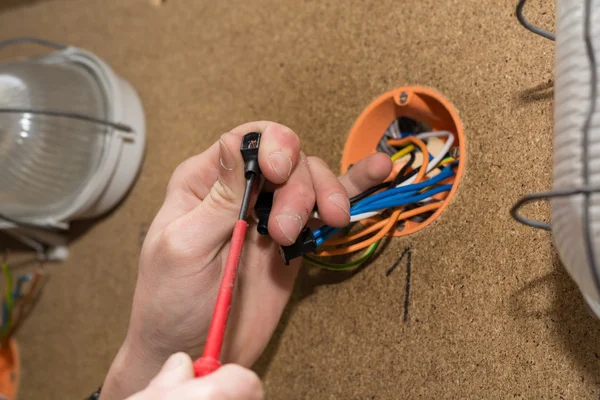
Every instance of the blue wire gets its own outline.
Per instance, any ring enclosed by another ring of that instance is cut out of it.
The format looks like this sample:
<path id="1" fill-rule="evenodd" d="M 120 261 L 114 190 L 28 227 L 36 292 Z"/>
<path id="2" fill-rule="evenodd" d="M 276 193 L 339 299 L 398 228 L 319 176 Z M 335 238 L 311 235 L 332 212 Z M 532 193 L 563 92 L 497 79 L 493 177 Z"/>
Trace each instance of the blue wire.
<path id="1" fill-rule="evenodd" d="M 386 190 L 382 192 L 372 195 L 354 205 L 351 209 L 351 216 L 362 212 L 356 212 L 357 208 L 370 204 L 378 200 L 391 197 L 400 193 L 410 193 L 410 195 L 417 194 L 412 192 L 416 192 L 427 187 L 432 186 L 445 179 L 453 175 L 454 171 L 450 168 L 447 167 L 442 170 L 442 172 L 426 181 L 415 184 L 408 185 Z"/>
<path id="2" fill-rule="evenodd" d="M 28 274 L 26 275 L 20 276 L 17 281 L 16 289 L 14 290 L 13 295 L 14 300 L 16 300 L 21 296 L 22 286 L 24 282 L 29 281 L 33 278 L 30 276 L 32 275 Z M 2 325 L 4 326 L 8 321 L 8 310 L 7 306 L 6 301 L 3 301 L 3 303 L 2 310 L 3 308 L 2 317 Z"/>
<path id="3" fill-rule="evenodd" d="M 452 190 L 452 185 L 442 185 L 417 195 L 407 196 L 401 193 L 400 195 L 393 197 L 380 200 L 364 206 L 362 208 L 352 211 L 356 211 L 354 215 L 372 211 L 377 211 L 382 209 L 398 207 L 399 206 L 414 203 L 425 199 L 441 192 Z M 313 233 L 315 237 L 316 245 L 320 246 L 331 237 L 341 230 L 341 229 L 324 225 Z M 401 199 L 397 196 L 402 196 Z"/>
<path id="4" fill-rule="evenodd" d="M 19 297 L 20 297 L 23 283 L 31 280 L 32 276 L 29 274 L 21 276 L 17 279 L 17 284 L 16 289 L 13 296 L 15 299 Z"/>
<path id="5" fill-rule="evenodd" d="M 324 235 L 328 233 L 329 231 L 329 230 L 333 229 L 332 227 L 325 225 L 313 231 L 313 235 L 315 238 L 315 239 Z"/>
<path id="6" fill-rule="evenodd" d="M 387 190 L 370 196 L 354 205 L 351 209 L 351 215 L 361 214 L 366 212 L 395 207 L 420 201 L 439 193 L 446 191 L 451 190 L 452 185 L 442 185 L 423 193 L 419 194 L 420 190 L 434 185 L 454 174 L 452 167 L 458 164 L 458 160 L 444 167 L 440 173 L 426 181 L 415 184 L 403 186 Z M 320 246 L 331 237 L 341 230 L 327 225 L 324 225 L 313 232 L 317 246 Z"/>
<path id="7" fill-rule="evenodd" d="M 417 195 L 409 197 L 402 196 L 401 198 L 395 197 L 384 199 L 371 203 L 362 207 L 358 207 L 353 211 L 355 215 L 373 211 L 396 207 L 421 201 L 436 194 L 446 191 L 452 190 L 452 185 L 442 185 Z"/>
<path id="8" fill-rule="evenodd" d="M 329 228 L 328 232 L 316 239 L 316 242 L 317 246 L 323 245 L 322 244 L 342 229 L 338 228 L 333 228 L 328 226 L 324 226 L 328 228 Z"/>

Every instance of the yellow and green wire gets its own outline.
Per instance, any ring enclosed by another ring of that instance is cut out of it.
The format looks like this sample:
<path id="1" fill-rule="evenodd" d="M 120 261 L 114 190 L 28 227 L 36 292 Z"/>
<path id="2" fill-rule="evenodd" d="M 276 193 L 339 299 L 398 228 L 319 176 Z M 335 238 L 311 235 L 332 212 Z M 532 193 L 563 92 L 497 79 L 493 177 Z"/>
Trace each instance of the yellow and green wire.
<path id="1" fill-rule="evenodd" d="M 12 311 L 14 306 L 13 291 L 12 289 L 13 285 L 13 279 L 11 271 L 7 264 L 1 264 L 2 272 L 5 278 L 5 307 L 6 307 L 2 312 L 6 312 L 7 318 L 8 316 L 7 323 L 1 328 L 0 332 L 4 333 L 12 324 Z"/>
<path id="2" fill-rule="evenodd" d="M 310 263 L 326 269 L 333 270 L 347 270 L 357 268 L 365 262 L 374 254 L 378 247 L 381 241 L 377 241 L 368 247 L 360 258 L 352 262 L 344 264 L 340 264 L 327 262 L 320 259 L 305 255 L 304 259 Z"/>

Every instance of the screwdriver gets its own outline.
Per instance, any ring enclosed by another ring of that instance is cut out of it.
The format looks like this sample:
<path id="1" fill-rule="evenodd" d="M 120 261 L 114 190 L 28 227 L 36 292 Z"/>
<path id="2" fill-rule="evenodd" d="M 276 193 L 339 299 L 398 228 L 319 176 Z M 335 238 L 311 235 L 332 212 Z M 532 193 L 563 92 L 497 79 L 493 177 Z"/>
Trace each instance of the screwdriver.
<path id="1" fill-rule="evenodd" d="M 196 377 L 202 377 L 215 371 L 221 366 L 220 357 L 234 290 L 240 258 L 248 224 L 245 220 L 248 212 L 253 186 L 260 176 L 260 170 L 258 160 L 258 155 L 261 136 L 260 132 L 251 132 L 243 136 L 240 149 L 245 165 L 245 176 L 246 182 L 245 189 L 238 219 L 234 226 L 230 247 L 211 322 L 204 350 L 203 355 L 194 362 L 194 372 Z"/>

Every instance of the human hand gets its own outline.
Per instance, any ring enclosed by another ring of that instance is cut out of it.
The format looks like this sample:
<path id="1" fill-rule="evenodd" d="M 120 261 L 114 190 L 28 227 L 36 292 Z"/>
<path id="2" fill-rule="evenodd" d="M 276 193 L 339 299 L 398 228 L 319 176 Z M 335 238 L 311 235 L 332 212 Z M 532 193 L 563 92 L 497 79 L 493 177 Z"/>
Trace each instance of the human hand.
<path id="1" fill-rule="evenodd" d="M 263 391 L 261 383 L 258 377 L 254 372 L 234 364 L 225 365 L 215 372 L 205 377 L 194 379 L 192 359 L 185 353 L 178 353 L 171 356 L 166 362 L 158 374 L 145 389 L 128 398 L 127 400 L 216 400 L 220 399 L 251 400 L 258 400 L 263 398 Z"/>
<path id="2" fill-rule="evenodd" d="M 288 245 L 293 243 L 310 216 L 316 202 L 323 222 L 333 227 L 342 227 L 349 223 L 349 196 L 355 195 L 383 181 L 391 172 L 391 162 L 388 156 L 381 154 L 374 155 L 358 163 L 346 174 L 338 179 L 321 159 L 306 156 L 301 150 L 299 137 L 287 127 L 271 122 L 254 122 L 242 125 L 225 134 L 206 151 L 185 161 L 175 171 L 168 185 L 165 201 L 149 229 L 141 254 L 138 277 L 128 333 L 105 381 L 102 400 L 122 398 L 146 386 L 169 355 L 182 350 L 195 358 L 201 354 L 211 318 L 234 224 L 237 219 L 245 185 L 243 158 L 239 152 L 242 135 L 255 131 L 263 133 L 258 155 L 262 175 L 274 186 L 274 200 L 268 227 L 270 238 L 259 235 L 255 229 L 249 228 L 241 260 L 221 361 L 248 366 L 253 364 L 267 345 L 288 300 L 301 262 L 297 259 L 289 266 L 283 265 L 275 244 Z"/>

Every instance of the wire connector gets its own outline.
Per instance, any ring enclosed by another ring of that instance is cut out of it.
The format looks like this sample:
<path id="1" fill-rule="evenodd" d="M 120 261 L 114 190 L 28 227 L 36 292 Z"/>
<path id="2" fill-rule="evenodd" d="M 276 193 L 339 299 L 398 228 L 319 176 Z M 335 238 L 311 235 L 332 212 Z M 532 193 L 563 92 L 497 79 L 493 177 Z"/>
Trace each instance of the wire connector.
<path id="1" fill-rule="evenodd" d="M 309 227 L 305 227 L 300 233 L 295 243 L 291 245 L 287 246 L 279 246 L 279 252 L 285 264 L 285 265 L 289 265 L 291 260 L 302 256 L 315 251 L 317 247 L 316 241 L 312 231 Z"/>
<path id="2" fill-rule="evenodd" d="M 256 203 L 254 209 L 257 219 L 258 219 L 257 230 L 259 234 L 264 236 L 268 235 L 268 224 L 270 213 L 272 207 L 273 201 L 273 192 L 261 192 L 259 195 Z"/>
<path id="3" fill-rule="evenodd" d="M 253 175 L 257 177 L 261 174 L 258 160 L 259 154 L 259 148 L 261 136 L 261 133 L 257 132 L 251 132 L 244 135 L 242 139 L 240 150 L 245 164 L 245 178 L 248 179 Z"/>
<path id="4" fill-rule="evenodd" d="M 311 229 L 307 227 L 304 227 L 294 244 L 287 246 L 278 246 L 278 249 L 285 265 L 289 265 L 290 261 L 306 254 L 314 252 L 317 248 L 317 244 L 313 233 Z M 273 192 L 261 192 L 254 207 L 255 214 L 258 219 L 257 229 L 258 233 L 265 236 L 269 235 L 268 228 L 268 223 L 271 210 L 273 203 Z"/>

